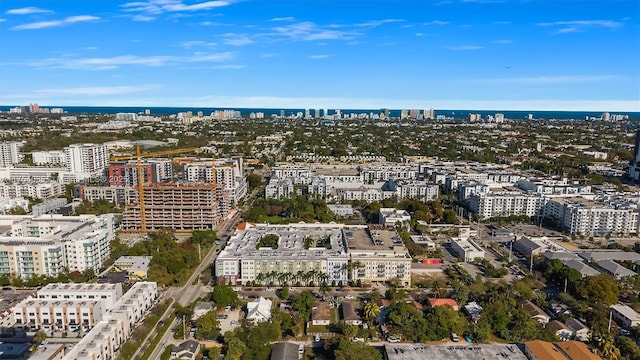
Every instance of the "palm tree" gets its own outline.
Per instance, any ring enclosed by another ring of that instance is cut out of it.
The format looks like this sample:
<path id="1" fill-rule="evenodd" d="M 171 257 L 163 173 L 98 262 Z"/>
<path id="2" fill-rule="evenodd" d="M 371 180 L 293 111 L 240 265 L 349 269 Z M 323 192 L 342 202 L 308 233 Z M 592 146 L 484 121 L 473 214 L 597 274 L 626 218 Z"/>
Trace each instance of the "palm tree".
<path id="1" fill-rule="evenodd" d="M 364 309 L 364 316 L 370 326 L 378 317 L 381 311 L 380 307 L 374 302 L 367 302 L 364 306 L 363 311 Z"/>
<path id="2" fill-rule="evenodd" d="M 619 349 L 614 345 L 613 340 L 610 336 L 603 336 L 599 342 L 598 346 L 600 349 L 602 356 L 605 360 L 617 360 L 621 358 L 621 353 Z"/>

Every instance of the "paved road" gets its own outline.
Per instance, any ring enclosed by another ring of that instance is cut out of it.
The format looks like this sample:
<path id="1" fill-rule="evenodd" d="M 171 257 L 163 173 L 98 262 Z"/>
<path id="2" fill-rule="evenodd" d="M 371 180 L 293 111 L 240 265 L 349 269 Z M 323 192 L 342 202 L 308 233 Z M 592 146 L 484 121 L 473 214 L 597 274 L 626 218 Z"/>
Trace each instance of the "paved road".
<path id="1" fill-rule="evenodd" d="M 221 246 L 213 246 L 200 263 L 183 287 L 179 288 L 171 288 L 167 290 L 165 296 L 173 298 L 179 303 L 184 306 L 188 305 L 196 299 L 200 294 L 202 290 L 202 284 L 198 281 L 198 285 L 192 285 L 195 280 L 199 277 L 206 267 L 211 266 L 217 254 L 216 250 Z M 161 318 L 164 321 L 172 321 L 167 331 L 164 333 L 158 345 L 154 350 L 149 359 L 154 360 L 159 359 L 167 344 L 171 343 L 172 335 L 170 330 L 174 328 L 177 322 L 176 318 L 172 315 L 172 311 L 169 316 Z M 223 235 L 229 235 L 233 230 L 239 221 L 239 213 L 237 212 L 230 218 L 225 220 L 218 226 L 217 233 L 219 236 Z M 153 330 L 146 338 L 141 347 L 146 349 L 148 341 L 157 335 Z"/>

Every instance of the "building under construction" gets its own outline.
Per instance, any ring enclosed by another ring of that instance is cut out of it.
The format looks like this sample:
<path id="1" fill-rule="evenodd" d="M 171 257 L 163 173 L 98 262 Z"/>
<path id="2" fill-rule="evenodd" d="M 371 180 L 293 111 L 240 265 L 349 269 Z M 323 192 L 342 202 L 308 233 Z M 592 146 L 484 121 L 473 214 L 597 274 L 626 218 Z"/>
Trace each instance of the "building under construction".
<path id="1" fill-rule="evenodd" d="M 126 205 L 123 216 L 123 227 L 125 231 L 139 231 L 144 232 L 167 228 L 177 230 L 214 229 L 229 212 L 229 197 L 222 187 L 207 183 L 162 183 L 144 185 L 142 200 L 138 196 L 130 203 Z"/>

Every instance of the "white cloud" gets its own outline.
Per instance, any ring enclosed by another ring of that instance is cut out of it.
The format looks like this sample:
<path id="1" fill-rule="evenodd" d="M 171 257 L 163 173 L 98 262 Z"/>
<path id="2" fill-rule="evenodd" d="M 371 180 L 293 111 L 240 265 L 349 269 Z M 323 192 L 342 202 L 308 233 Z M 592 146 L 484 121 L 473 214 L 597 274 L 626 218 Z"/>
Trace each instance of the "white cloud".
<path id="1" fill-rule="evenodd" d="M 588 28 L 600 28 L 613 30 L 622 27 L 625 23 L 621 21 L 607 20 L 576 20 L 574 21 L 560 21 L 552 22 L 538 23 L 539 26 L 546 27 L 552 27 L 557 29 L 552 33 L 559 34 L 581 32 Z"/>
<path id="2" fill-rule="evenodd" d="M 326 29 L 319 26 L 312 22 L 299 22 L 292 24 L 273 28 L 276 35 L 300 41 L 327 40 L 352 40 L 358 34 L 354 32 Z"/>
<path id="3" fill-rule="evenodd" d="M 84 22 L 95 21 L 100 20 L 100 17 L 89 15 L 80 15 L 78 16 L 71 16 L 61 20 L 56 20 L 35 22 L 21 25 L 18 25 L 11 28 L 13 30 L 29 30 L 46 28 L 63 26 L 71 24 L 80 22 Z"/>
<path id="4" fill-rule="evenodd" d="M 271 58 L 280 56 L 280 54 L 274 53 L 266 53 L 261 55 L 262 58 Z"/>
<path id="5" fill-rule="evenodd" d="M 465 45 L 461 46 L 445 46 L 445 48 L 450 50 L 457 51 L 464 51 L 479 50 L 484 48 L 483 46 L 471 45 Z"/>
<path id="6" fill-rule="evenodd" d="M 98 47 L 96 46 L 88 46 L 90 47 L 85 47 L 85 50 L 98 50 Z"/>
<path id="7" fill-rule="evenodd" d="M 1 18 L 0 17 L 0 22 L 4 22 L 8 20 L 7 19 Z"/>
<path id="8" fill-rule="evenodd" d="M 210 67 L 210 68 L 215 69 L 221 69 L 238 70 L 246 68 L 248 66 L 241 64 L 228 64 L 224 65 L 219 65 Z"/>
<path id="9" fill-rule="evenodd" d="M 509 21 L 496 21 L 491 24 L 493 25 L 509 25 L 512 23 Z"/>
<path id="10" fill-rule="evenodd" d="M 202 54 L 198 54 L 191 56 L 150 56 L 144 57 L 133 55 L 127 55 L 105 58 L 51 58 L 28 64 L 35 67 L 47 67 L 77 69 L 90 70 L 110 70 L 129 65 L 146 66 L 162 66 L 170 64 L 202 62 L 219 62 L 232 60 L 236 55 L 232 52 L 222 52 L 224 53 Z"/>
<path id="11" fill-rule="evenodd" d="M 434 21 L 431 21 L 423 23 L 423 25 L 429 26 L 433 25 L 437 25 L 440 26 L 450 24 L 450 22 L 448 21 L 436 20 L 432 20 Z"/>
<path id="12" fill-rule="evenodd" d="M 426 35 L 425 33 L 417 32 L 419 33 L 415 33 L 415 36 L 421 37 Z"/>
<path id="13" fill-rule="evenodd" d="M 511 40 L 503 39 L 498 39 L 500 40 L 495 40 L 491 41 L 492 43 L 501 44 L 509 44 L 513 42 Z"/>
<path id="14" fill-rule="evenodd" d="M 142 22 L 147 22 L 155 20 L 155 17 L 150 16 L 146 15 L 134 15 L 133 17 L 132 15 L 132 20 Z"/>
<path id="15" fill-rule="evenodd" d="M 19 15 L 25 15 L 41 13 L 52 13 L 53 11 L 45 9 L 34 7 L 23 7 L 25 8 L 21 8 L 11 9 L 7 11 L 6 10 L 6 14 Z"/>
<path id="16" fill-rule="evenodd" d="M 36 94 L 42 95 L 57 96 L 82 95 L 109 95 L 124 94 L 145 91 L 160 88 L 160 85 L 143 85 L 139 86 L 127 86 L 105 87 L 86 87 L 64 88 L 41 89 L 33 92 Z"/>
<path id="17" fill-rule="evenodd" d="M 148 1 L 141 1 L 129 2 L 120 6 L 126 11 L 131 12 L 140 12 L 150 14 L 160 14 L 168 12 L 178 12 L 193 11 L 208 10 L 231 5 L 234 1 L 221 1 L 223 0 L 208 1 L 191 4 L 186 4 L 182 1 L 178 0 L 152 0 Z"/>
<path id="18" fill-rule="evenodd" d="M 407 20 L 403 19 L 383 19 L 381 20 L 375 20 L 369 21 L 362 23 L 355 24 L 356 27 L 375 27 L 390 23 L 404 22 Z"/>
<path id="19" fill-rule="evenodd" d="M 479 79 L 478 81 L 486 82 L 501 83 L 519 84 L 530 85 L 553 85 L 564 84 L 587 83 L 598 82 L 618 79 L 621 77 L 617 75 L 562 75 L 558 76 L 544 75 L 543 76 L 523 77 L 502 78 L 492 79 Z"/>
<path id="20" fill-rule="evenodd" d="M 315 55 L 310 55 L 309 58 L 314 59 L 323 59 L 328 58 L 334 56 L 330 54 L 317 54 Z"/>
<path id="21" fill-rule="evenodd" d="M 255 42 L 246 35 L 242 34 L 226 33 L 228 34 L 224 34 L 224 36 L 223 43 L 227 45 L 234 46 L 244 46 L 254 43 L 252 42 Z"/>
<path id="22" fill-rule="evenodd" d="M 179 46 L 189 49 L 193 47 L 213 47 L 217 46 L 217 43 L 204 41 L 200 40 L 193 40 L 191 41 L 185 41 L 180 43 Z"/>
<path id="23" fill-rule="evenodd" d="M 293 17 L 274 17 L 276 18 L 271 18 L 270 21 L 285 21 L 289 22 L 291 21 L 295 21 L 295 18 Z"/>

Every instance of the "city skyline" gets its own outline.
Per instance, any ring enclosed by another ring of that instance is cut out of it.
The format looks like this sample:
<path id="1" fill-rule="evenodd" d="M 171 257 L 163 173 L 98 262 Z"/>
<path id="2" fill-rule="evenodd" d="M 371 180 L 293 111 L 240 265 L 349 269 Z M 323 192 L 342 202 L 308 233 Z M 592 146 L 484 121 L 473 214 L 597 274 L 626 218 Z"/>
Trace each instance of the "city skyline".
<path id="1" fill-rule="evenodd" d="M 101 2 L 44 2 L 4 1 L 0 11 L 0 35 L 3 40 L 0 73 L 3 88 L 0 105 L 21 105 L 34 102 L 64 106 L 187 106 L 264 108 L 420 108 L 595 111 L 640 111 L 640 43 L 638 39 L 640 4 L 635 1 L 515 1 L 483 0 L 395 2 L 385 1 L 309 1 L 301 2 L 152 0 L 136 2 L 119 1 Z"/>

